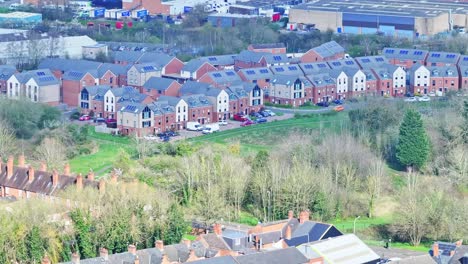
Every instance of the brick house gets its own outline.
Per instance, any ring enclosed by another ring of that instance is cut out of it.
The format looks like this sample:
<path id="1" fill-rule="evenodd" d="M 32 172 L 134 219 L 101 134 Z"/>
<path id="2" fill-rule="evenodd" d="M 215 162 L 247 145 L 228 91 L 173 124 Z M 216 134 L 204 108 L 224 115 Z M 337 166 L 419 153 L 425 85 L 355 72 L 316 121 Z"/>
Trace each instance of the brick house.
<path id="1" fill-rule="evenodd" d="M 188 105 L 186 101 L 181 98 L 172 96 L 160 96 L 157 102 L 159 102 L 167 105 L 173 108 L 175 113 L 175 117 L 173 125 L 174 130 L 178 130 L 185 129 L 186 123 L 188 119 Z"/>
<path id="2" fill-rule="evenodd" d="M 248 68 L 265 67 L 269 67 L 275 65 L 283 65 L 289 63 L 289 59 L 286 55 L 281 53 L 279 54 L 274 54 L 262 52 L 257 52 L 245 50 L 238 54 L 234 60 L 234 67 L 236 70 Z"/>
<path id="3" fill-rule="evenodd" d="M 227 87 L 225 91 L 228 93 L 229 97 L 229 107 L 230 111 L 232 114 L 236 114 L 240 113 L 246 115 L 250 113 L 249 104 L 249 97 L 245 90 L 241 89 L 237 89 L 240 83 L 236 83 L 231 89 L 231 87 Z"/>
<path id="4" fill-rule="evenodd" d="M 423 65 L 418 63 L 419 64 L 415 64 L 408 72 L 409 72 L 410 83 L 409 90 L 412 94 L 417 93 L 425 94 L 429 93 L 430 86 L 430 82 L 431 74 L 430 70 Z M 434 86 L 434 90 L 438 87 Z"/>
<path id="5" fill-rule="evenodd" d="M 299 106 L 306 102 L 305 95 L 305 86 L 308 86 L 309 80 L 304 77 L 299 76 L 277 75 L 271 82 L 268 95 L 270 102 L 276 104 L 282 104 L 286 105 Z"/>
<path id="6" fill-rule="evenodd" d="M 145 63 L 141 64 L 135 64 L 130 67 L 127 72 L 127 82 L 128 84 L 137 88 L 141 91 L 141 89 L 146 82 L 152 77 L 161 77 L 161 69 L 156 66 L 155 64 L 151 63 Z"/>
<path id="7" fill-rule="evenodd" d="M 200 59 L 194 59 L 185 64 L 180 73 L 181 77 L 187 80 L 196 80 L 203 76 L 205 73 L 213 71 L 217 71 L 217 68 L 216 68 L 208 62 Z"/>
<path id="8" fill-rule="evenodd" d="M 25 98 L 33 102 L 45 103 L 54 106 L 58 105 L 60 102 L 60 82 L 52 73 L 49 69 L 38 69 L 40 70 L 29 71 L 13 74 L 7 81 L 7 97 L 11 99 L 18 99 Z"/>
<path id="9" fill-rule="evenodd" d="M 315 63 L 299 63 L 298 65 L 301 69 L 303 71 L 304 75 L 311 75 L 320 73 L 326 70 L 327 70 L 331 69 L 329 65 L 325 62 L 317 62 Z"/>
<path id="10" fill-rule="evenodd" d="M 460 54 L 459 53 L 455 53 L 441 52 L 431 51 L 433 52 L 429 52 L 424 65 L 428 67 L 431 66 L 436 66 L 440 67 L 449 66 L 456 66 L 460 58 Z"/>
<path id="11" fill-rule="evenodd" d="M 258 112 L 264 105 L 264 90 L 257 85 L 259 84 L 244 82 L 240 82 L 234 84 L 229 87 L 229 90 L 235 94 L 240 98 L 248 98 L 246 102 L 242 100 L 242 106 L 239 105 L 239 109 L 243 109 L 243 111 L 249 113 L 254 112 Z"/>
<path id="12" fill-rule="evenodd" d="M 268 89 L 271 80 L 274 76 L 273 72 L 267 67 L 262 67 L 260 68 L 254 68 L 242 69 L 238 71 L 238 74 L 243 81 L 248 82 L 255 83 L 260 87 L 263 89 Z"/>
<path id="13" fill-rule="evenodd" d="M 336 80 L 340 79 L 341 81 L 343 72 L 334 71 L 332 72 L 331 70 L 320 73 L 312 75 L 308 75 L 307 77 L 310 81 L 312 86 L 311 92 L 307 92 L 307 101 L 312 102 L 315 104 L 321 102 L 327 102 L 331 101 L 335 99 L 337 95 L 336 88 L 337 90 Z M 344 90 L 343 86 L 345 86 L 347 91 L 347 86 L 343 81 L 340 85 Z M 334 78 L 331 78 L 333 74 Z M 345 75 L 345 76 L 347 80 L 347 76 Z"/>
<path id="14" fill-rule="evenodd" d="M 330 41 L 319 46 L 311 49 L 305 53 L 303 55 L 300 59 L 301 63 L 306 63 L 319 62 L 333 60 L 342 59 L 345 57 L 344 48 L 340 45 L 334 41 Z"/>
<path id="15" fill-rule="evenodd" d="M 119 108 L 121 110 L 121 106 L 127 103 L 131 103 L 148 104 L 154 100 L 146 94 L 141 94 L 136 88 L 129 86 L 120 87 L 107 90 L 107 91 L 104 95 L 103 104 L 104 102 L 104 117 L 114 119 Z"/>
<path id="16" fill-rule="evenodd" d="M 188 104 L 188 117 L 187 121 L 195 122 L 199 122 L 201 124 L 207 124 L 212 122 L 216 122 L 217 120 L 213 118 L 214 107 L 210 100 L 204 95 L 200 94 L 193 94 L 180 97 Z"/>
<path id="17" fill-rule="evenodd" d="M 377 79 L 377 94 L 381 96 L 386 96 L 401 97 L 405 95 L 406 89 L 406 72 L 402 68 L 402 67 L 389 64 L 385 64 L 378 67 L 372 69 Z"/>
<path id="18" fill-rule="evenodd" d="M 378 86 L 377 84 L 378 80 L 375 74 L 372 70 L 367 69 L 363 69 L 362 71 L 365 75 L 366 77 L 366 81 L 365 85 L 366 95 L 375 96 L 377 95 L 378 88 L 376 87 Z"/>
<path id="19" fill-rule="evenodd" d="M 416 64 L 420 65 L 424 65 L 425 63 L 428 52 L 427 50 L 409 49 L 388 48 L 384 48 L 382 52 L 383 54 L 388 60 L 391 64 L 399 66 L 405 69 L 410 69 Z"/>
<path id="20" fill-rule="evenodd" d="M 331 92 L 331 97 L 333 100 L 338 99 L 343 100 L 341 99 L 346 99 L 348 94 L 348 77 L 345 72 L 341 69 L 333 69 L 328 71 L 328 73 L 332 80 L 334 81 L 335 85 L 335 89 L 333 89 L 333 85 L 330 81 L 325 78 L 323 80 L 325 84 L 324 89 L 327 95 Z"/>
<path id="21" fill-rule="evenodd" d="M 348 77 L 348 97 L 358 97 L 363 95 L 366 94 L 366 77 L 365 73 L 361 70 L 357 68 L 352 68 L 344 67 L 343 70 L 346 74 Z"/>
<path id="22" fill-rule="evenodd" d="M 164 53 L 152 52 L 126 51 L 119 51 L 115 52 L 114 59 L 114 63 L 117 64 L 127 65 L 151 63 L 157 68 L 161 69 L 161 75 L 179 74 L 184 65 L 185 64 L 174 56 L 170 56 Z"/>
<path id="23" fill-rule="evenodd" d="M 234 83 L 242 81 L 239 75 L 233 70 L 222 70 L 224 71 L 220 71 L 208 72 L 199 79 L 199 82 L 207 83 L 212 85 L 215 87 L 220 88 L 224 88 Z"/>
<path id="24" fill-rule="evenodd" d="M 14 157 L 10 156 L 5 164 L 0 157 L 0 197 L 14 197 L 18 199 L 23 198 L 27 198 L 38 197 L 42 198 L 46 197 L 51 198 L 55 196 L 60 192 L 71 186 L 75 186 L 80 189 L 84 187 L 97 188 L 104 191 L 105 183 L 102 179 L 100 182 L 94 181 L 94 174 L 86 180 L 81 175 L 75 176 L 71 176 L 69 164 L 66 165 L 62 174 L 60 174 L 56 171 L 51 172 L 47 171 L 47 165 L 43 162 L 40 168 L 37 170 L 31 166 L 25 165 L 25 156 L 21 155 L 18 158 L 17 166 L 14 166 Z"/>
<path id="25" fill-rule="evenodd" d="M 279 66 L 271 66 L 270 69 L 275 75 L 283 75 L 298 76 L 302 76 L 304 75 L 302 70 L 301 69 L 298 65 L 281 65 Z"/>
<path id="26" fill-rule="evenodd" d="M 79 106 L 79 98 L 81 90 L 85 87 L 99 85 L 99 81 L 96 70 L 89 71 L 80 71 L 70 70 L 72 71 L 67 71 L 63 74 L 62 81 L 62 90 L 61 94 L 62 98 L 62 102 L 66 104 L 70 107 L 75 107 Z"/>
<path id="27" fill-rule="evenodd" d="M 117 126 L 122 135 L 136 135 L 140 137 L 143 136 L 150 135 L 154 133 L 154 122 L 155 122 L 153 109 L 151 109 L 149 105 L 140 103 L 132 102 L 125 102 L 120 104 L 120 108 L 117 112 Z"/>
<path id="28" fill-rule="evenodd" d="M 458 65 L 460 80 L 460 88 L 463 89 L 468 89 L 468 55 L 463 55 L 465 56 L 461 56 L 459 60 Z"/>
<path id="29" fill-rule="evenodd" d="M 104 97 L 107 92 L 111 87 L 107 85 L 100 85 L 98 86 L 90 86 L 83 88 L 80 94 L 80 107 L 83 114 L 90 114 L 91 111 L 93 111 L 95 117 L 105 117 L 104 108 Z"/>
<path id="30" fill-rule="evenodd" d="M 141 90 L 141 92 L 150 96 L 154 99 L 156 100 L 161 96 L 177 96 L 179 92 L 179 90 L 181 86 L 178 82 L 172 79 L 160 77 L 150 77 L 143 86 Z"/>
<path id="31" fill-rule="evenodd" d="M 11 65 L 0 65 L 0 95 L 2 94 L 6 94 L 7 92 L 7 80 L 13 75 L 17 72 L 17 68 Z"/>
<path id="32" fill-rule="evenodd" d="M 169 105 L 167 101 L 157 101 L 147 105 L 152 109 L 154 114 L 154 118 L 153 133 L 156 134 L 167 131 L 172 131 L 176 130 L 176 117 L 175 108 Z"/>
<path id="33" fill-rule="evenodd" d="M 207 62 L 214 66 L 217 70 L 223 70 L 234 69 L 234 62 L 237 55 L 238 54 L 234 54 L 230 55 L 223 55 L 211 56 L 203 57 L 199 58 L 199 59 Z"/>
<path id="34" fill-rule="evenodd" d="M 120 65 L 107 63 L 104 63 L 99 66 L 98 70 L 99 82 L 100 85 L 108 85 L 112 87 L 116 87 L 123 86 L 127 85 L 127 66 Z"/>
<path id="35" fill-rule="evenodd" d="M 201 94 L 205 96 L 212 103 L 213 107 L 212 121 L 217 121 L 229 119 L 231 117 L 230 106 L 230 102 L 229 95 L 224 89 L 220 89 L 210 86 L 209 84 L 196 82 L 192 81 L 187 81 L 189 82 L 184 83 L 179 91 L 179 96 L 183 96 Z"/>
<path id="36" fill-rule="evenodd" d="M 448 66 L 440 67 L 436 66 L 432 66 L 427 68 L 430 72 L 430 87 L 429 92 L 434 92 L 434 93 L 438 92 L 440 94 L 445 94 L 450 91 L 458 91 L 460 87 L 459 84 L 459 76 L 457 68 L 454 66 Z"/>
<path id="37" fill-rule="evenodd" d="M 284 43 L 268 43 L 266 44 L 251 44 L 246 48 L 250 51 L 259 52 L 263 52 L 275 54 L 286 54 L 286 45 L 285 47 Z"/>
<path id="38" fill-rule="evenodd" d="M 357 63 L 363 69 L 371 69 L 380 67 L 383 65 L 390 64 L 387 58 L 383 56 L 379 55 L 375 56 L 368 56 L 358 57 L 354 58 Z"/>

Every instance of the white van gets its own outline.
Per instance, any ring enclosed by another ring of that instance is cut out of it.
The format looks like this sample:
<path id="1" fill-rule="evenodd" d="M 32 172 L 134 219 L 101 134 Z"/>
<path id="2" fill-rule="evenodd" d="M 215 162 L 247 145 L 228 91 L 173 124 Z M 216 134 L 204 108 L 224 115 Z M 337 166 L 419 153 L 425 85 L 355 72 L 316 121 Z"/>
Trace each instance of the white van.
<path id="1" fill-rule="evenodd" d="M 214 124 L 209 124 L 205 126 L 205 127 L 202 131 L 203 134 L 209 134 L 219 131 L 219 124 L 217 123 L 212 123 Z"/>
<path id="2" fill-rule="evenodd" d="M 190 131 L 199 131 L 203 130 L 203 128 L 199 122 L 187 122 L 187 124 L 186 129 Z"/>

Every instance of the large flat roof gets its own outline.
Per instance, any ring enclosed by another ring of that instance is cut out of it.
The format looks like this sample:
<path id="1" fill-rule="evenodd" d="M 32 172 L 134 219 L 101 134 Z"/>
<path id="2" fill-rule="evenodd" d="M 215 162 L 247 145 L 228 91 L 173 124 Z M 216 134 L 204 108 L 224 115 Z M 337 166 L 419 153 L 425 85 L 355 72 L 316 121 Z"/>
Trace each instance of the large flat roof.
<path id="1" fill-rule="evenodd" d="M 321 0 L 312 0 L 311 2 L 291 7 L 293 9 L 312 10 L 334 12 L 368 14 L 394 16 L 425 17 L 435 17 L 448 12 L 450 10 L 455 14 L 464 14 L 468 15 L 468 3 L 464 3 L 452 1 L 430 0 L 388 0 L 384 1 L 366 0 L 349 0 L 345 1 Z"/>

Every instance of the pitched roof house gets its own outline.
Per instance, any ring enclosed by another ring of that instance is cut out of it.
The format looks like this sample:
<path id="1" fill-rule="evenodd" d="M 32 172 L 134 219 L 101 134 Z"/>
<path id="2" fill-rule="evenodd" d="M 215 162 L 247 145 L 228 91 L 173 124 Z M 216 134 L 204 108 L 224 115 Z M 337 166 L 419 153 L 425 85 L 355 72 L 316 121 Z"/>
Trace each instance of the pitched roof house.
<path id="1" fill-rule="evenodd" d="M 51 105 L 58 105 L 60 101 L 60 82 L 52 73 L 49 69 L 40 69 L 32 71 L 26 71 L 21 73 L 17 73 L 11 76 L 7 81 L 7 98 L 14 99 L 26 98 L 33 102 L 45 103 Z"/>
<path id="2" fill-rule="evenodd" d="M 0 94 L 6 94 L 7 90 L 7 81 L 11 76 L 17 72 L 17 70 L 15 66 L 9 65 L 0 65 Z"/>
<path id="3" fill-rule="evenodd" d="M 417 63 L 424 65 L 428 52 L 427 50 L 411 49 L 388 48 L 384 48 L 382 52 L 383 56 L 385 56 L 391 64 L 403 67 L 404 69 L 408 69 Z"/>
<path id="4" fill-rule="evenodd" d="M 179 92 L 179 90 L 181 86 L 178 82 L 173 79 L 166 78 L 162 77 L 151 77 L 146 81 L 141 90 L 141 92 L 150 96 L 156 100 L 158 97 L 163 95 L 170 96 L 177 96 Z"/>
<path id="5" fill-rule="evenodd" d="M 211 64 L 205 60 L 199 59 L 193 59 L 184 65 L 184 67 L 182 68 L 180 73 L 181 77 L 185 79 L 196 80 L 202 76 L 206 73 L 210 71 L 216 71 L 217 69 Z"/>
<path id="6" fill-rule="evenodd" d="M 226 87 L 232 84 L 233 83 L 241 81 L 241 79 L 237 73 L 233 70 L 222 70 L 224 71 L 220 71 L 208 72 L 199 79 L 200 82 L 208 83 L 214 86 L 219 88 Z"/>
<path id="7" fill-rule="evenodd" d="M 429 52 L 427 56 L 425 65 L 428 66 L 456 66 L 459 60 L 461 54 L 457 53 L 441 52 L 431 51 L 433 52 Z"/>
<path id="8" fill-rule="evenodd" d="M 302 63 L 311 62 L 317 62 L 333 60 L 340 59 L 344 58 L 344 48 L 336 42 L 334 41 L 330 41 L 319 46 L 311 49 L 305 53 L 303 55 L 300 60 Z"/>

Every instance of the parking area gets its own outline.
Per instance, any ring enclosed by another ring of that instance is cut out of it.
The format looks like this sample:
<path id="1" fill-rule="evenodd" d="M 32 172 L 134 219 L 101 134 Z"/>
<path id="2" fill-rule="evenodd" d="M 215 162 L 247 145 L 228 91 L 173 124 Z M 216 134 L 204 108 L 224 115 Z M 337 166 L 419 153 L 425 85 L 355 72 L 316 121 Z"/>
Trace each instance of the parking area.
<path id="1" fill-rule="evenodd" d="M 203 136 L 202 132 L 200 131 L 194 131 L 183 130 L 179 131 L 179 136 L 178 136 L 171 138 L 171 141 L 181 140 L 182 139 L 186 139 L 199 136 Z M 223 126 L 220 126 L 220 131 L 225 131 L 237 128 L 238 128 L 242 127 L 240 126 L 242 122 L 237 121 L 229 120 L 227 125 Z M 268 122 L 270 122 L 276 120 L 283 120 L 288 119 L 293 117 L 295 115 L 287 113 L 289 114 L 283 114 L 279 116 L 273 116 L 267 117 Z M 262 125 L 260 124 L 253 124 L 256 125 Z"/>

